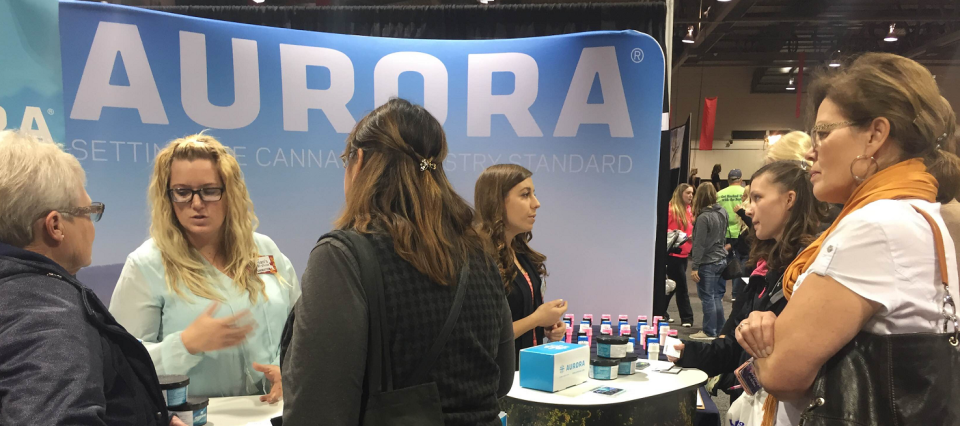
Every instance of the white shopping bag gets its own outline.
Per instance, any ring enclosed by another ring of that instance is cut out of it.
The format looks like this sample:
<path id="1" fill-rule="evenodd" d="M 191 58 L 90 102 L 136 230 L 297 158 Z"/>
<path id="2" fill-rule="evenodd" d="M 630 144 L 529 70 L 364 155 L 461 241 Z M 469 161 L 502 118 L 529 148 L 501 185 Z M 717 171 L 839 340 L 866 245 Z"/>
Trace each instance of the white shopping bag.
<path id="1" fill-rule="evenodd" d="M 735 401 L 731 404 L 727 413 L 724 425 L 737 426 L 761 426 L 763 421 L 764 413 L 763 408 L 768 394 L 765 390 L 761 390 L 753 395 L 744 393 Z"/>

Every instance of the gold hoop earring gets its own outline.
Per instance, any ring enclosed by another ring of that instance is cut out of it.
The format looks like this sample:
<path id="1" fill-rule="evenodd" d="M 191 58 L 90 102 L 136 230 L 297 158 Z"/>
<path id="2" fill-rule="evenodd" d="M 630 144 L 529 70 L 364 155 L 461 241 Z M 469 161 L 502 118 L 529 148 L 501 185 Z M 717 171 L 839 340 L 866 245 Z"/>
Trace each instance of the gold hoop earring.
<path id="1" fill-rule="evenodd" d="M 879 170 L 879 165 L 875 158 L 872 155 L 868 158 L 863 155 L 858 155 L 855 159 L 850 166 L 850 170 L 851 174 L 858 184 L 862 183 L 870 176 L 864 177 L 858 176 L 854 171 L 854 166 L 858 161 L 867 159 L 867 160 L 871 161 L 873 166 L 875 166 L 875 170 Z M 870 166 L 868 164 L 867 172 L 869 176 L 869 174 Z"/>

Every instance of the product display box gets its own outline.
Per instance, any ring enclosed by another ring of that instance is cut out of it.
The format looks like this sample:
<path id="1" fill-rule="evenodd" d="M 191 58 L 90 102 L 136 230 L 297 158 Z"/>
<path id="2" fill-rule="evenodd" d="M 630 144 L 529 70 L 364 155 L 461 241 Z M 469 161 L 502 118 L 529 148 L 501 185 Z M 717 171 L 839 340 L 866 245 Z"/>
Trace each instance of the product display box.
<path id="1" fill-rule="evenodd" d="M 590 350 L 588 346 L 559 342 L 554 342 L 521 350 L 519 364 L 520 383 L 521 387 L 551 392 L 555 392 L 586 382 L 590 365 Z"/>

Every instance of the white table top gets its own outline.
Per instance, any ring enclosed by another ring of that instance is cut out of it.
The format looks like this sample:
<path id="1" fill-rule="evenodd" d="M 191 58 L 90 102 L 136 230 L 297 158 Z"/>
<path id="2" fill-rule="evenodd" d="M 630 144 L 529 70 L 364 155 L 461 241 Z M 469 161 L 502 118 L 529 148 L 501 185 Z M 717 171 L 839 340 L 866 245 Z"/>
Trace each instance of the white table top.
<path id="1" fill-rule="evenodd" d="M 207 426 L 271 426 L 270 419 L 282 415 L 283 407 L 283 402 L 272 404 L 260 402 L 258 394 L 253 396 L 214 398 L 209 398 Z"/>
<path id="2" fill-rule="evenodd" d="M 637 400 L 692 387 L 699 387 L 707 381 L 708 377 L 704 372 L 696 369 L 685 369 L 678 374 L 669 374 L 653 371 L 672 367 L 672 363 L 664 361 L 657 361 L 639 360 L 651 365 L 633 375 L 625 375 L 613 380 L 600 380 L 588 379 L 585 383 L 554 393 L 519 387 L 519 372 L 515 373 L 514 384 L 507 396 L 516 399 L 544 404 L 571 406 L 591 406 L 615 404 Z M 626 392 L 613 397 L 589 392 L 600 386 L 608 386 L 626 390 Z"/>

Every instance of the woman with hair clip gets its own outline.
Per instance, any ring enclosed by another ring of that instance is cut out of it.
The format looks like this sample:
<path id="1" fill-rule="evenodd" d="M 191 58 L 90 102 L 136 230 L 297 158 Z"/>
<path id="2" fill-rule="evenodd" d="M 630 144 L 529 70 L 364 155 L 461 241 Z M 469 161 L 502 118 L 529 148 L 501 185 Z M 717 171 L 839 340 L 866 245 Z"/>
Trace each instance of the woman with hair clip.
<path id="1" fill-rule="evenodd" d="M 493 250 L 472 226 L 475 211 L 455 192 L 442 167 L 449 148 L 441 125 L 425 108 L 394 98 L 361 119 L 347 138 L 343 158 L 346 168 L 344 177 L 345 207 L 335 226 L 341 231 L 322 238 L 312 250 L 303 278 L 303 296 L 296 306 L 283 365 L 285 426 L 320 425 L 391 424 L 392 419 L 381 410 L 383 398 L 369 398 L 375 384 L 367 382 L 379 372 L 399 392 L 421 389 L 440 413 L 427 409 L 434 420 L 450 426 L 500 425 L 498 399 L 510 390 L 514 375 L 513 326 L 497 264 L 489 255 Z M 383 290 L 371 309 L 366 290 L 377 278 L 361 279 L 372 265 L 371 256 L 380 266 Z M 388 367 L 367 370 L 368 359 L 390 358 Z M 454 325 L 441 347 L 435 345 L 446 323 Z M 368 348 L 368 338 L 381 335 L 379 350 Z M 385 317 L 372 325 L 368 316 L 382 312 Z M 374 254 L 362 248 L 368 244 L 352 244 L 365 238 Z M 347 245 L 336 235 L 353 235 Z M 400 404 L 393 412 L 413 408 L 408 404 Z M 457 310 L 456 299 L 461 301 L 459 314 L 449 315 Z M 433 356 L 436 362 L 420 364 Z"/>
<path id="2" fill-rule="evenodd" d="M 690 341 L 675 347 L 681 352 L 680 358 L 668 358 L 679 366 L 701 369 L 710 376 L 725 374 L 715 387 L 730 394 L 732 399 L 736 399 L 743 391 L 733 387 L 738 384 L 732 373 L 749 358 L 732 333 L 733 327 L 754 311 L 767 311 L 778 314 L 787 303 L 783 295 L 781 278 L 788 265 L 798 253 L 814 240 L 824 205 L 815 199 L 808 173 L 796 162 L 781 161 L 765 165 L 753 175 L 749 191 L 750 202 L 746 204 L 746 215 L 753 220 L 754 227 L 751 241 L 749 265 L 756 265 L 760 259 L 767 259 L 764 275 L 752 275 L 724 327 L 723 337 L 708 343 Z"/>
<path id="3" fill-rule="evenodd" d="M 712 184 L 704 181 L 697 190 L 693 200 L 693 212 L 696 218 L 693 234 L 691 276 L 693 281 L 697 283 L 698 295 L 702 303 L 703 315 L 703 330 L 692 335 L 693 339 L 711 340 L 716 338 L 724 321 L 722 299 L 726 286 L 721 274 L 727 263 L 727 251 L 724 247 L 728 223 L 726 210 L 717 201 L 717 194 Z"/>
<path id="4" fill-rule="evenodd" d="M 667 321 L 672 322 L 667 312 L 671 300 L 675 295 L 682 327 L 692 327 L 694 319 L 694 314 L 690 303 L 686 278 L 687 262 L 693 243 L 689 240 L 680 246 L 677 252 L 668 253 L 666 269 L 667 277 L 675 281 L 677 289 L 672 293 L 664 295 L 664 302 L 658 308 L 657 315 L 663 316 Z M 694 194 L 694 188 L 687 184 L 680 184 L 675 190 L 669 204 L 668 217 L 668 231 L 678 230 L 686 234 L 688 238 L 692 237 L 694 225 L 692 205 Z"/>
<path id="5" fill-rule="evenodd" d="M 546 257 L 530 247 L 533 227 L 540 204 L 536 196 L 531 172 L 522 166 L 511 164 L 500 164 L 489 167 L 482 172 L 475 185 L 476 225 L 483 235 L 488 236 L 497 250 L 497 261 L 512 314 L 517 358 L 521 349 L 532 347 L 542 342 L 545 335 L 551 341 L 561 341 L 567 330 L 561 316 L 566 312 L 567 304 L 563 299 L 544 303 L 546 269 L 545 265 Z"/>
<path id="6" fill-rule="evenodd" d="M 947 367 L 958 363 L 955 306 L 958 284 L 954 242 L 942 221 L 939 202 L 956 198 L 960 181 L 960 167 L 950 145 L 943 145 L 955 131 L 957 117 L 929 71 L 915 61 L 891 54 L 867 53 L 839 72 L 820 77 L 809 90 L 817 118 L 812 132 L 811 171 L 814 193 L 820 201 L 845 204 L 837 220 L 791 263 L 783 277 L 784 296 L 790 301 L 779 316 L 766 312 L 754 312 L 736 328 L 736 337 L 753 358 L 753 375 L 771 396 L 766 400 L 764 424 L 836 424 L 836 419 L 856 419 L 858 424 L 942 424 L 960 419 L 960 409 L 952 395 L 960 371 Z"/>
<path id="7" fill-rule="evenodd" d="M 212 136 L 200 134 L 174 140 L 157 154 L 148 192 L 151 214 L 150 239 L 128 256 L 113 294 L 109 310 L 125 328 L 147 347 L 159 375 L 189 375 L 191 396 L 220 397 L 262 394 L 261 401 L 278 402 L 282 396 L 279 363 L 279 342 L 286 317 L 300 294 L 300 286 L 292 264 L 269 237 L 254 232 L 258 223 L 238 162 L 231 152 Z"/>

